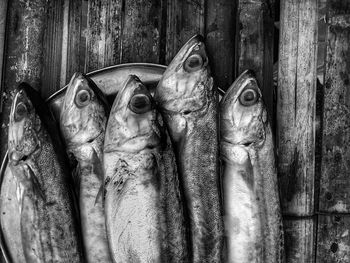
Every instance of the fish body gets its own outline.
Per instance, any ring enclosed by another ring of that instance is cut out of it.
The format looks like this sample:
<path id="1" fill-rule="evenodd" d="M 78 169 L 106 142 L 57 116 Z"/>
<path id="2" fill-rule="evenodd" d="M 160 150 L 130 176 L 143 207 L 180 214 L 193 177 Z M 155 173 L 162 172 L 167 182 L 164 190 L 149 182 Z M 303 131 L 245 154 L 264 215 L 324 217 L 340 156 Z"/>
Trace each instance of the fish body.
<path id="1" fill-rule="evenodd" d="M 83 238 L 86 262 L 112 262 L 109 251 L 107 239 L 103 203 L 102 198 L 99 198 L 99 192 L 103 183 L 103 177 L 102 154 L 106 123 L 109 110 L 109 106 L 101 91 L 98 88 L 88 77 L 80 73 L 75 73 L 72 78 L 69 84 L 64 99 L 60 119 L 60 129 L 66 143 L 67 152 L 74 157 L 78 164 L 75 171 L 76 190 L 78 194 L 82 233 Z"/>
<path id="2" fill-rule="evenodd" d="M 19 90 L 13 101 L 10 117 L 8 145 L 9 159 L 9 167 L 22 189 L 19 197 L 21 234 L 23 250 L 26 262 L 82 262 L 82 250 L 80 245 L 79 228 L 73 192 L 69 184 L 69 172 L 64 152 L 55 124 L 39 94 L 28 85 L 23 83 L 19 86 Z"/>
<path id="3" fill-rule="evenodd" d="M 155 97 L 160 107 L 161 112 L 170 134 L 174 147 L 179 170 L 180 182 L 184 197 L 187 214 L 187 219 L 190 223 L 190 235 L 192 262 L 221 262 L 223 254 L 223 223 L 220 196 L 218 154 L 218 124 L 217 111 L 218 95 L 211 76 L 204 44 L 200 36 L 195 36 L 184 45 L 169 65 L 158 84 L 155 93 Z"/>
<path id="4" fill-rule="evenodd" d="M 16 178 L 12 173 L 10 167 L 6 164 L 6 169 L 4 165 L 2 168 L 5 169 L 1 185 L 0 198 L 1 231 L 3 235 L 6 248 L 7 256 L 10 258 L 11 262 L 25 262 L 24 254 L 22 246 L 21 232 L 20 221 L 20 211 L 19 200 L 18 196 L 21 192 L 21 188 Z"/>
<path id="5" fill-rule="evenodd" d="M 273 138 L 266 111 L 257 82 L 252 72 L 246 70 L 230 87 L 221 101 L 220 110 L 221 144 L 221 155 L 223 166 L 223 187 L 225 228 L 227 237 L 228 259 L 229 263 L 262 262 L 284 262 L 283 245 L 283 231 L 274 155 Z"/>
<path id="6" fill-rule="evenodd" d="M 111 111 L 106 130 L 104 149 L 105 189 L 105 210 L 108 239 L 114 262 L 122 263 L 131 262 L 188 262 L 188 258 L 186 238 L 186 231 L 181 203 L 175 159 L 171 144 L 160 115 L 155 108 L 155 104 L 148 90 L 137 77 L 131 75 L 126 82 L 114 101 Z"/>

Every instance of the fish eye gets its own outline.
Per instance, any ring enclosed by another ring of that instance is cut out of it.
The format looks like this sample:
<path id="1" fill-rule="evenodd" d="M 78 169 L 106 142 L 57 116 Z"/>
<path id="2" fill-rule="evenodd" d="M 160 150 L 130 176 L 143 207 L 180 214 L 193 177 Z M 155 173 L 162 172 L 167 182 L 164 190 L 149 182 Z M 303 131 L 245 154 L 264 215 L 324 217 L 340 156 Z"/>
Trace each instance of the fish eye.
<path id="1" fill-rule="evenodd" d="M 15 115 L 15 120 L 18 121 L 22 120 L 27 114 L 27 108 L 24 103 L 20 102 L 22 103 L 20 103 L 16 106 Z"/>
<path id="2" fill-rule="evenodd" d="M 199 54 L 194 54 L 190 56 L 186 59 L 186 60 L 184 64 L 184 69 L 188 72 L 193 72 L 198 70 L 201 69 L 204 63 L 202 56 Z"/>
<path id="3" fill-rule="evenodd" d="M 89 104 L 91 97 L 89 90 L 83 89 L 79 91 L 78 92 L 75 98 L 75 102 L 78 107 L 83 107 Z"/>
<path id="4" fill-rule="evenodd" d="M 241 94 L 239 98 L 240 103 L 244 106 L 250 106 L 256 103 L 259 97 L 259 95 L 256 90 L 252 89 L 245 89 Z"/>
<path id="5" fill-rule="evenodd" d="M 141 94 L 135 94 L 131 99 L 129 105 L 130 110 L 134 112 L 135 113 L 140 114 L 145 113 L 151 110 L 152 108 L 152 104 L 151 100 L 147 95 Z"/>

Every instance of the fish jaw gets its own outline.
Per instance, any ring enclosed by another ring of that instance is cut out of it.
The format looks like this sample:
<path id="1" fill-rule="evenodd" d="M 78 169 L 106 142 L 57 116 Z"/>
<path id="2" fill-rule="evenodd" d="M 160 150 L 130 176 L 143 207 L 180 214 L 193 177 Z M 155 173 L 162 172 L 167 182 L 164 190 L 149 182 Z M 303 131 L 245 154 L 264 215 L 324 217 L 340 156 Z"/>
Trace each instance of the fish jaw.
<path id="1" fill-rule="evenodd" d="M 184 45 L 171 62 L 167 68 L 157 86 L 155 94 L 156 101 L 159 103 L 163 110 L 181 113 L 186 115 L 201 109 L 206 105 L 208 96 L 213 93 L 214 89 L 208 82 L 214 82 L 210 76 L 210 71 L 208 63 L 208 58 L 202 36 L 198 35 L 193 37 Z M 209 86 L 211 89 L 207 90 Z"/>
<path id="2" fill-rule="evenodd" d="M 119 151 L 136 153 L 145 149 L 156 147 L 160 142 L 160 133 L 156 123 L 158 118 L 155 108 L 155 104 L 148 90 L 136 76 L 130 75 L 126 81 L 122 90 L 118 94 L 113 104 L 107 125 L 104 146 L 104 152 L 108 152 Z"/>
<path id="3" fill-rule="evenodd" d="M 16 165 L 22 160 L 33 154 L 37 150 L 40 145 L 39 135 L 41 131 L 41 122 L 39 117 L 36 113 L 34 108 L 26 93 L 23 89 L 20 89 L 15 96 L 11 108 L 9 124 L 8 147 L 8 152 L 9 160 L 12 165 Z"/>
<path id="4" fill-rule="evenodd" d="M 65 96 L 60 118 L 60 125 L 62 134 L 65 139 L 68 146 L 73 145 L 81 145 L 95 140 L 98 136 L 104 132 L 107 120 L 106 116 L 108 109 L 108 105 L 102 94 L 94 83 L 88 77 L 81 73 L 75 73 L 69 83 Z"/>
<path id="5" fill-rule="evenodd" d="M 264 143 L 266 135 L 265 128 L 267 125 L 267 113 L 261 96 L 262 96 L 256 79 L 254 75 L 251 71 L 244 71 L 230 87 L 221 101 L 220 105 L 221 121 L 221 136 L 223 141 L 229 142 L 235 145 L 243 145 L 248 146 L 251 144 L 259 147 Z"/>

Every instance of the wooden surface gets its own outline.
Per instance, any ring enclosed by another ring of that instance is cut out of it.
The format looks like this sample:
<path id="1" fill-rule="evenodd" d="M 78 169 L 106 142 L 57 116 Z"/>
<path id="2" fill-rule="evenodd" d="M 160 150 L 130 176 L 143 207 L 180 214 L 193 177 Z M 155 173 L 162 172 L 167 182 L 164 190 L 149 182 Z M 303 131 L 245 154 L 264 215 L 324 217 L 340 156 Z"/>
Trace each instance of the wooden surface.
<path id="1" fill-rule="evenodd" d="M 318 220 L 317 243 L 317 252 L 316 263 L 345 263 L 350 262 L 350 216 L 342 215 L 320 215 Z"/>
<path id="2" fill-rule="evenodd" d="M 350 168 L 350 86 L 350 16 L 350 1 L 332 1 L 328 2 L 328 28 L 327 51 L 324 94 L 323 125 L 323 140 L 320 188 L 320 198 L 319 203 L 320 211 L 329 212 L 350 212 L 350 182 L 349 178 Z"/>
<path id="3" fill-rule="evenodd" d="M 274 0 L 240 0 L 238 5 L 236 37 L 236 50 L 237 54 L 236 59 L 236 70 L 237 76 L 247 69 L 251 69 L 255 72 L 262 91 L 263 98 L 267 106 L 268 111 L 271 116 L 274 114 L 273 105 L 273 54 L 274 32 Z"/>
<path id="4" fill-rule="evenodd" d="M 314 262 L 315 252 L 314 246 L 310 245 L 315 241 L 315 219 L 311 218 L 287 218 L 285 217 L 283 221 L 284 227 L 285 242 L 285 246 L 286 262 L 294 263 L 298 262 L 303 263 L 309 263 Z"/>
<path id="5" fill-rule="evenodd" d="M 5 50 L 5 39 L 6 23 L 7 9 L 8 1 L 6 0 L 0 0 L 0 82 L 2 78 L 3 63 Z M 2 100 L 0 95 L 0 112 L 1 112 L 2 106 Z M 0 83 L 0 94 L 3 89 L 3 86 L 1 82 Z"/>
<path id="6" fill-rule="evenodd" d="M 314 151 L 315 133 L 314 127 L 315 113 L 316 75 L 317 33 L 317 1 L 310 1 L 289 0 L 281 2 L 280 44 L 277 101 L 277 141 L 278 163 L 283 213 L 288 215 L 303 216 L 313 215 L 314 210 L 314 177 L 315 155 Z"/>

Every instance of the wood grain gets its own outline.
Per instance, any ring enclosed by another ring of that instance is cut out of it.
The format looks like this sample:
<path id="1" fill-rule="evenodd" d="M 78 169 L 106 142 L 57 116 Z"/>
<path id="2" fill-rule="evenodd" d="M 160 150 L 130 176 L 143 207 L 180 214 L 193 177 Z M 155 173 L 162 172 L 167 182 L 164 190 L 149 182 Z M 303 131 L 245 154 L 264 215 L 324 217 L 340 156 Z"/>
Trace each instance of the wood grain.
<path id="1" fill-rule="evenodd" d="M 278 78 L 277 103 L 277 148 L 282 207 L 283 214 L 298 216 L 308 216 L 313 215 L 314 211 L 315 145 L 315 131 L 314 127 L 315 115 L 316 74 L 317 34 L 317 1 L 297 0 L 281 1 L 280 44 Z"/>
<path id="2" fill-rule="evenodd" d="M 274 114 L 273 97 L 273 54 L 274 32 L 274 0 L 239 0 L 236 25 L 236 41 L 237 45 L 236 52 L 236 76 L 238 76 L 247 69 L 251 69 L 255 72 L 262 91 L 263 98 L 267 107 L 268 112 L 271 116 Z"/>
<path id="3" fill-rule="evenodd" d="M 283 225 L 284 223 L 285 246 L 286 262 L 289 263 L 307 263 L 313 263 L 315 256 L 315 250 L 313 245 L 315 240 L 315 233 L 314 229 L 315 225 L 315 220 L 311 218 L 307 219 L 295 218 L 284 218 Z"/>
<path id="4" fill-rule="evenodd" d="M 46 21 L 46 0 L 25 1 L 20 0 L 9 1 L 6 32 L 6 47 L 5 66 L 3 80 L 4 78 L 3 101 L 3 109 L 0 120 L 1 125 L 0 134 L 0 160 L 2 160 L 7 148 L 8 121 L 12 100 L 19 82 L 25 81 L 38 90 L 41 90 L 42 85 L 43 63 L 44 46 L 43 44 L 44 32 Z"/>
<path id="5" fill-rule="evenodd" d="M 45 17 L 45 24 L 43 24 L 44 35 L 43 38 L 43 69 L 41 77 L 42 86 L 41 93 L 42 97 L 45 98 L 49 97 L 49 96 L 60 88 L 61 61 L 62 53 L 62 34 L 63 16 L 63 12 L 64 0 L 58 0 L 56 1 L 48 1 L 46 5 L 46 11 L 47 17 Z"/>
<path id="6" fill-rule="evenodd" d="M 212 74 L 217 85 L 224 90 L 227 90 L 234 80 L 235 60 L 235 34 L 236 12 L 236 1 L 228 0 L 220 0 L 216 1 L 207 1 L 207 10 L 205 18 L 205 31 L 206 43 Z"/>
<path id="7" fill-rule="evenodd" d="M 0 94 L 1 94 L 3 89 L 2 78 L 3 65 L 4 61 L 5 51 L 5 41 L 6 25 L 7 9 L 8 1 L 6 0 L 0 0 Z M 0 113 L 2 110 L 2 96 L 0 96 Z"/>
<path id="8" fill-rule="evenodd" d="M 350 212 L 350 182 L 349 178 L 350 168 L 350 15 L 350 1 L 340 1 L 330 0 L 328 4 L 327 39 L 326 65 L 324 95 L 324 99 L 322 149 L 322 157 L 320 187 L 320 194 L 319 207 L 320 211 L 331 212 Z"/>
<path id="9" fill-rule="evenodd" d="M 319 215 L 318 226 L 317 253 L 316 262 L 321 263 L 345 263 L 350 262 L 350 216 L 348 215 Z"/>
<path id="10" fill-rule="evenodd" d="M 200 34 L 204 35 L 205 31 L 205 0 L 194 0 L 190 1 L 178 0 L 171 1 L 167 1 L 166 26 L 166 59 L 165 57 L 166 64 L 169 64 L 170 62 L 177 53 L 184 43 L 185 44 L 194 34 Z"/>

